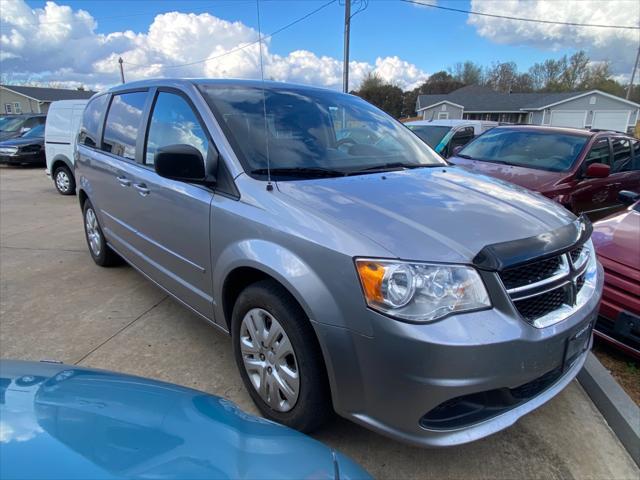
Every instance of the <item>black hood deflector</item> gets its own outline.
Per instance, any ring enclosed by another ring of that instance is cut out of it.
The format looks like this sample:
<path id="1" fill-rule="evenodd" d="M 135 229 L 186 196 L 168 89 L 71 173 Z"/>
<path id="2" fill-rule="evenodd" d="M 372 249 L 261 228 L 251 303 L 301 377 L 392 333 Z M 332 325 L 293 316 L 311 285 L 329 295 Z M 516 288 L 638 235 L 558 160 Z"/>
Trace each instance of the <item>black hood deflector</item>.
<path id="1" fill-rule="evenodd" d="M 586 242 L 591 236 L 593 229 L 591 222 L 586 216 L 582 215 L 573 222 L 554 230 L 531 237 L 489 245 L 485 246 L 473 259 L 473 264 L 478 268 L 484 270 L 498 271 L 508 268 L 528 263 L 532 260 L 540 260 L 562 254 Z"/>

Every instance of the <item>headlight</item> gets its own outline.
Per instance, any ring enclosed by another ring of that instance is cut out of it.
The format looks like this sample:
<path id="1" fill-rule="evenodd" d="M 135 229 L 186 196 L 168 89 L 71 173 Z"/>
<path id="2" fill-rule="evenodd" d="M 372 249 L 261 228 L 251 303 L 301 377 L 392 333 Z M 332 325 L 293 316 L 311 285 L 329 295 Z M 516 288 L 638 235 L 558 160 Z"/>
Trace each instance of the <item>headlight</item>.
<path id="1" fill-rule="evenodd" d="M 445 265 L 366 259 L 356 259 L 356 266 L 366 301 L 369 307 L 388 315 L 413 322 L 425 322 L 435 320 L 454 312 L 461 312 L 489 308 L 491 304 L 482 280 L 475 269 L 467 266 Z"/>
<path id="2" fill-rule="evenodd" d="M 18 147 L 12 146 L 9 146 L 5 147 L 0 147 L 0 154 L 11 155 L 16 154 L 18 151 Z"/>

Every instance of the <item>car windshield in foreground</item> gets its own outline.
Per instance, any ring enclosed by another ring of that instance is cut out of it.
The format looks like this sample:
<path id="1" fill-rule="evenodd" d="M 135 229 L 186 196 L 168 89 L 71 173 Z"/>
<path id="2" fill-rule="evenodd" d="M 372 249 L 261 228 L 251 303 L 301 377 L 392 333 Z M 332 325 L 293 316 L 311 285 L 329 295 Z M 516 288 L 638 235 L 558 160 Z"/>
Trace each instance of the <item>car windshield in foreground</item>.
<path id="1" fill-rule="evenodd" d="M 504 129 L 492 129 L 481 136 L 462 149 L 458 156 L 475 160 L 553 171 L 565 171 L 570 169 L 583 149 L 588 140 L 587 136 L 545 131 Z"/>
<path id="2" fill-rule="evenodd" d="M 447 126 L 425 125 L 406 125 L 411 130 L 420 138 L 430 146 L 434 148 L 442 141 L 446 134 L 450 131 L 452 127 Z"/>
<path id="3" fill-rule="evenodd" d="M 263 89 L 251 86 L 224 86 L 204 84 L 200 87 L 246 171 L 255 176 L 264 177 L 267 173 L 267 157 L 273 178 L 281 180 L 339 176 L 429 166 L 443 166 L 444 161 L 394 119 L 359 98 L 335 92 L 303 88 L 265 87 L 263 107 Z"/>
<path id="4" fill-rule="evenodd" d="M 44 137 L 45 124 L 42 124 L 32 128 L 22 135 L 22 138 Z"/>

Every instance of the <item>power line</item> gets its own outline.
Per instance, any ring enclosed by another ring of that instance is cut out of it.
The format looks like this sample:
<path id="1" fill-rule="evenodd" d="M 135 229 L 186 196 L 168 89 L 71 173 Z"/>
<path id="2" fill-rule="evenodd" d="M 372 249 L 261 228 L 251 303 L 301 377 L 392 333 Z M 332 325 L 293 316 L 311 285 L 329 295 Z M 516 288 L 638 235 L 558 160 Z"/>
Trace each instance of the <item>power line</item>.
<path id="1" fill-rule="evenodd" d="M 175 68 L 185 67 L 218 59 L 249 47 L 259 43 L 261 39 L 259 39 L 244 45 L 240 46 L 222 54 L 195 61 L 182 64 L 167 65 L 139 64 L 126 61 L 124 63 L 134 66 L 140 67 L 144 67 Z M 338 0 L 330 0 L 329 2 L 325 3 L 319 7 L 299 18 L 287 24 L 268 35 L 262 37 L 262 40 L 268 39 L 289 28 L 296 24 L 301 22 L 332 4 Z"/>
<path id="2" fill-rule="evenodd" d="M 565 22 L 527 18 L 507 16 L 461 9 L 426 3 L 421 2 L 417 0 L 399 0 L 399 1 L 431 8 L 473 15 L 519 21 L 537 23 L 560 25 L 582 27 L 593 27 L 602 28 L 623 29 L 640 30 L 640 26 L 614 25 L 596 24 L 592 24 L 569 22 Z"/>

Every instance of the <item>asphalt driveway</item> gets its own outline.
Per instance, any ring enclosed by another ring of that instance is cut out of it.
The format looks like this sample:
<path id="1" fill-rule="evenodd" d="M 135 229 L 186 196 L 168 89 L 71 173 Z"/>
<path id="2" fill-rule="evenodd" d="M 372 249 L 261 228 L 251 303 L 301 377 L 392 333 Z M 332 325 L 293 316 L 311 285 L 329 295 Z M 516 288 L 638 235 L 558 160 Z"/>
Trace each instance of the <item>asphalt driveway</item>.
<path id="1" fill-rule="evenodd" d="M 5 358 L 48 359 L 146 376 L 195 388 L 228 398 L 249 412 L 257 413 L 243 387 L 235 366 L 229 339 L 196 317 L 128 266 L 102 270 L 92 262 L 85 243 L 77 197 L 60 197 L 42 169 L 0 168 L 0 355 Z M 395 442 L 339 418 L 314 436 L 349 455 L 377 478 L 438 478 L 570 479 L 574 478 L 639 479 L 640 472 L 579 385 L 575 381 L 559 396 L 506 431 L 469 445 L 436 450 L 417 449 Z"/>

